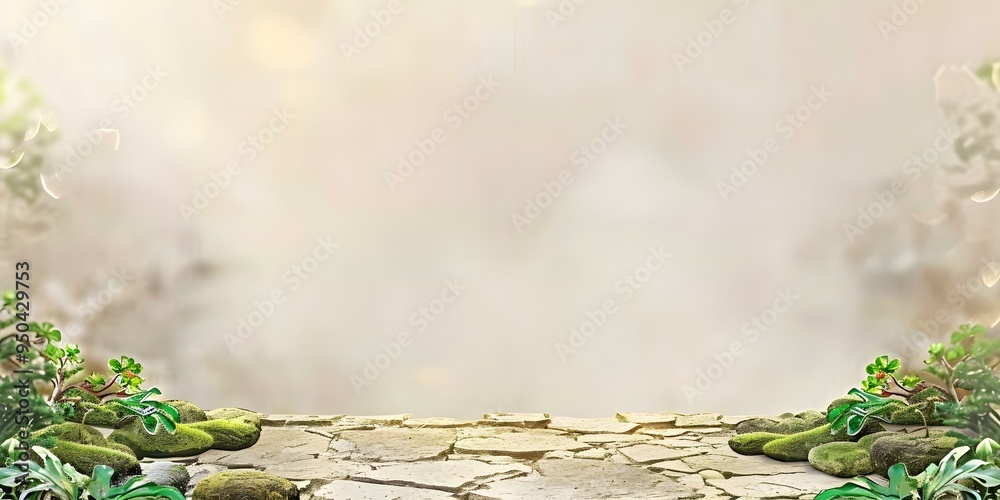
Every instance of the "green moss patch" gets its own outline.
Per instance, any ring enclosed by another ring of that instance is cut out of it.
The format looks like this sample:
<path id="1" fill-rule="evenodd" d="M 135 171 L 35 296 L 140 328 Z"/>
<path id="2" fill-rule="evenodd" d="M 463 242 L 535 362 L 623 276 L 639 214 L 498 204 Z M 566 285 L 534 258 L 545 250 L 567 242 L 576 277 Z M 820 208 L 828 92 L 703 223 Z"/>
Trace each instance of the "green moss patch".
<path id="1" fill-rule="evenodd" d="M 177 409 L 180 416 L 179 423 L 183 423 L 188 424 L 198 422 L 202 422 L 208 420 L 206 413 L 199 407 L 191 402 L 180 400 L 166 400 L 162 402 L 170 405 Z"/>
<path id="2" fill-rule="evenodd" d="M 57 441 L 50 451 L 64 463 L 71 464 L 78 471 L 84 474 L 90 475 L 96 465 L 106 465 L 114 469 L 116 477 L 122 477 L 141 473 L 141 469 L 138 461 L 135 456 L 110 448 L 64 441 Z"/>
<path id="3" fill-rule="evenodd" d="M 140 458 L 150 457 L 159 458 L 187 456 L 199 454 L 211 448 L 214 442 L 212 436 L 201 430 L 193 428 L 185 424 L 178 424 L 175 433 L 169 433 L 161 428 L 156 434 L 150 435 L 143 428 L 137 417 L 130 417 L 117 429 L 108 436 L 109 441 L 119 443 L 128 447 Z"/>
<path id="4" fill-rule="evenodd" d="M 938 462 L 958 444 L 958 438 L 939 432 L 931 432 L 930 437 L 924 437 L 922 430 L 914 433 L 894 433 L 894 435 L 881 437 L 874 442 L 871 447 L 871 458 L 876 471 L 882 475 L 886 475 L 889 467 L 896 463 L 904 463 L 911 474 L 915 474 L 925 469 L 928 465 Z"/>
<path id="5" fill-rule="evenodd" d="M 844 478 L 872 474 L 875 469 L 868 449 L 860 443 L 850 442 L 832 442 L 813 447 L 808 454 L 808 461 L 816 469 L 827 474 Z"/>
<path id="6" fill-rule="evenodd" d="M 754 433 L 739 434 L 731 438 L 728 443 L 731 449 L 739 454 L 748 455 L 759 455 L 764 453 L 763 450 L 764 445 L 772 441 L 786 437 L 787 436 L 783 434 L 764 432 L 752 432 Z"/>
<path id="7" fill-rule="evenodd" d="M 212 449 L 227 450 L 237 450 L 246 448 L 256 443 L 260 436 L 260 428 L 254 425 L 254 420 L 248 417 L 236 417 L 229 419 L 218 419 L 188 424 L 188 427 L 202 431 L 210 435 L 213 439 Z M 259 418 L 255 421 L 259 424 Z"/>
<path id="8" fill-rule="evenodd" d="M 220 408 L 206 412 L 206 415 L 209 420 L 227 420 L 237 418 L 244 418 L 245 421 L 253 425 L 259 430 L 261 426 L 259 413 L 248 410 L 239 408 Z"/>
<path id="9" fill-rule="evenodd" d="M 89 445 L 105 446 L 108 442 L 101 432 L 91 427 L 78 423 L 69 422 L 48 426 L 33 433 L 31 438 L 38 439 L 48 437 L 52 437 L 58 440 L 75 443 Z"/>
<path id="10" fill-rule="evenodd" d="M 193 500 L 299 500 L 299 495 L 297 487 L 286 479 L 270 475 L 257 471 L 226 471 L 208 477 L 200 481 L 195 488 L 193 494 Z"/>
<path id="11" fill-rule="evenodd" d="M 837 433 L 831 434 L 830 423 L 811 430 L 790 435 L 766 443 L 762 449 L 763 453 L 771 458 L 784 461 L 806 461 L 811 449 L 823 444 L 841 441 L 852 441 L 846 433 L 846 428 Z"/>

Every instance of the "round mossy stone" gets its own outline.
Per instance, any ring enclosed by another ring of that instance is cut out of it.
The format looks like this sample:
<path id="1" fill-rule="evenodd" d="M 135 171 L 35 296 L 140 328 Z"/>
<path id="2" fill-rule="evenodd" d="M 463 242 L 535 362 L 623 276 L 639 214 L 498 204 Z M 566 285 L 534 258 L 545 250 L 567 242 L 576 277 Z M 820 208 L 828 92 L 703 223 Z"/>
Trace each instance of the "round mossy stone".
<path id="1" fill-rule="evenodd" d="M 121 414 L 113 410 L 113 408 L 107 405 L 98 406 L 88 403 L 80 403 L 79 408 L 85 411 L 80 421 L 86 424 L 107 427 L 116 427 L 120 422 L 122 418 Z"/>
<path id="2" fill-rule="evenodd" d="M 888 431 L 882 431 L 866 435 L 857 441 L 861 446 L 865 447 L 865 449 L 869 450 L 876 440 L 882 437 L 887 436 L 899 434 L 898 432 Z"/>
<path id="3" fill-rule="evenodd" d="M 221 472 L 205 478 L 198 483 L 193 492 L 192 500 L 299 500 L 299 493 L 297 487 L 286 479 L 274 476 L 258 471 L 229 471 Z"/>
<path id="4" fill-rule="evenodd" d="M 136 453 L 130 448 L 120 443 L 110 441 L 104 446 L 107 448 L 119 451 L 127 454 L 134 457 Z"/>
<path id="5" fill-rule="evenodd" d="M 917 403 L 912 405 L 902 406 L 896 410 L 891 412 L 889 419 L 891 424 L 900 425 L 923 425 L 925 422 L 923 412 L 927 410 L 926 405 L 929 403 Z M 927 425 L 941 425 L 943 422 L 941 418 L 933 414 L 925 420 Z"/>
<path id="6" fill-rule="evenodd" d="M 921 403 L 928 400 L 945 401 L 949 399 L 946 395 L 937 388 L 932 387 L 923 390 L 909 397 L 907 403 L 914 404 Z"/>
<path id="7" fill-rule="evenodd" d="M 859 443 L 851 442 L 832 442 L 813 447 L 808 454 L 808 461 L 817 470 L 833 476 L 845 478 L 871 474 L 875 469 L 868 449 Z"/>
<path id="8" fill-rule="evenodd" d="M 78 388 L 71 388 L 63 393 L 62 398 L 67 399 L 80 399 L 78 401 L 90 403 L 95 405 L 100 403 L 100 399 L 96 396 L 88 392 Z"/>
<path id="9" fill-rule="evenodd" d="M 736 429 L 737 434 L 741 434 L 761 432 L 781 434 L 788 435 L 813 429 L 826 423 L 826 419 L 824 415 L 819 412 L 814 411 L 810 411 L 794 415 L 787 416 L 776 421 L 771 419 L 761 418 L 757 418 L 746 420 L 737 424 Z"/>
<path id="10" fill-rule="evenodd" d="M 959 439 L 940 432 L 931 432 L 930 437 L 924 437 L 924 432 L 919 431 L 912 433 L 894 433 L 894 435 L 881 437 L 874 442 L 871 447 L 871 456 L 875 471 L 886 477 L 889 467 L 897 463 L 904 463 L 909 474 L 916 474 L 926 469 L 928 465 L 938 462 L 957 445 Z"/>
<path id="11" fill-rule="evenodd" d="M 179 423 L 183 423 L 187 424 L 191 423 L 200 422 L 208 420 L 206 413 L 198 406 L 190 402 L 182 400 L 167 400 L 161 402 L 170 405 L 177 409 L 180 416 Z"/>
<path id="12" fill-rule="evenodd" d="M 213 438 L 212 449 L 225 450 L 240 450 L 251 446 L 256 443 L 260 436 L 260 428 L 253 425 L 253 420 L 248 417 L 237 417 L 229 419 L 219 419 L 187 424 L 188 427 L 206 432 Z"/>
<path id="13" fill-rule="evenodd" d="M 260 415 L 256 412 L 239 408 L 220 408 L 206 412 L 206 416 L 211 420 L 223 419 L 226 420 L 240 417 L 248 420 L 245 420 L 259 429 L 261 428 Z"/>
<path id="14" fill-rule="evenodd" d="M 84 424 L 70 422 L 52 425 L 41 429 L 32 433 L 32 438 L 38 439 L 50 436 L 62 441 L 90 445 L 103 446 L 107 444 L 107 440 L 100 431 Z"/>
<path id="15" fill-rule="evenodd" d="M 173 434 L 161 428 L 153 435 L 147 433 L 137 417 L 128 417 L 122 425 L 108 436 L 108 441 L 120 443 L 132 449 L 138 458 L 161 458 L 187 456 L 199 454 L 211 448 L 213 444 L 213 437 L 201 430 L 192 428 L 185 424 L 179 424 Z"/>
<path id="16" fill-rule="evenodd" d="M 762 432 L 753 432 L 755 433 L 739 434 L 731 438 L 728 443 L 731 449 L 737 453 L 744 455 L 758 455 L 763 454 L 763 446 L 772 441 L 786 437 L 785 434 Z"/>
<path id="17" fill-rule="evenodd" d="M 790 435 L 764 444 L 762 450 L 764 454 L 773 459 L 784 461 L 804 461 L 808 459 L 808 454 L 811 449 L 822 444 L 840 441 L 852 441 L 846 433 L 846 428 L 832 435 L 830 423 L 810 430 Z"/>
<path id="18" fill-rule="evenodd" d="M 80 473 L 91 475 L 96 465 L 106 465 L 115 470 L 115 477 L 121 477 L 139 474 L 141 470 L 138 460 L 134 455 L 106 447 L 82 444 L 60 440 L 49 450 L 65 464 L 70 464 Z"/>
<path id="19" fill-rule="evenodd" d="M 165 486 L 171 486 L 183 492 L 186 490 L 190 480 L 190 475 L 187 469 L 184 465 L 171 462 L 165 462 L 160 461 L 142 464 L 142 475 L 158 485 Z"/>

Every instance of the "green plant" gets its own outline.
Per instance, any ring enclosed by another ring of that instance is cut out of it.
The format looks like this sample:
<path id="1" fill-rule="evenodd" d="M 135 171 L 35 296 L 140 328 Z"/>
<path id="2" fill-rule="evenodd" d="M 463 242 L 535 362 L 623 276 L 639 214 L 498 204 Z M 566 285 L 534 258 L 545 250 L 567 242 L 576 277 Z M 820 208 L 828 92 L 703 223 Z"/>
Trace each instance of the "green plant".
<path id="1" fill-rule="evenodd" d="M 29 391 L 29 399 L 33 398 L 38 422 L 30 425 L 31 430 L 39 428 L 44 424 L 55 423 L 62 416 L 68 416 L 79 398 L 68 396 L 77 390 L 94 396 L 101 402 L 116 402 L 128 411 L 141 416 L 145 429 L 153 434 L 161 427 L 172 433 L 175 428 L 178 416 L 177 410 L 167 404 L 149 400 L 150 395 L 160 395 L 158 388 L 143 390 L 142 385 L 145 381 L 141 376 L 144 367 L 129 356 L 110 359 L 107 363 L 111 376 L 94 373 L 80 381 L 73 379 L 85 369 L 80 347 L 74 344 L 59 345 L 63 334 L 51 323 L 28 322 L 26 313 L 18 313 L 15 305 L 21 297 L 12 290 L 2 294 L 3 304 L 0 309 L 9 319 L 0 319 L 0 331 L 20 323 L 26 324 L 26 329 L 19 328 L 15 332 L 0 336 L 0 358 L 18 369 L 17 377 L 0 377 L 0 390 L 15 378 L 30 378 L 30 385 L 37 390 Z M 6 416 L 17 409 L 13 399 L 0 397 L 0 416 Z M 19 428 L 6 419 L 0 426 L 0 438 L 7 440 Z M 41 398 L 37 382 L 53 386 L 47 399 Z"/>
<path id="2" fill-rule="evenodd" d="M 816 496 L 816 500 L 828 500 L 840 498 L 863 498 L 893 500 L 898 499 L 931 500 L 947 496 L 956 496 L 981 500 L 983 494 L 1000 485 L 1000 470 L 990 463 L 979 459 L 971 459 L 959 465 L 961 457 L 971 449 L 966 446 L 953 449 L 937 464 L 931 464 L 926 470 L 915 476 L 909 476 L 904 464 L 895 464 L 888 470 L 889 486 L 882 486 L 866 478 L 857 478 L 838 488 L 825 490 Z"/>
<path id="3" fill-rule="evenodd" d="M 887 356 L 880 356 L 867 366 L 866 371 L 868 375 L 866 379 L 862 381 L 862 387 L 866 392 L 880 396 L 886 396 L 890 394 L 897 394 L 892 391 L 898 387 L 910 392 L 914 390 L 921 381 L 919 377 L 910 375 L 904 377 L 902 381 L 897 380 L 895 374 L 901 369 L 901 363 L 899 359 L 891 359 Z"/>
<path id="4" fill-rule="evenodd" d="M 961 325 L 958 330 L 951 334 L 949 344 L 935 343 L 930 346 L 927 372 L 942 380 L 944 386 L 943 391 L 950 400 L 938 404 L 936 410 L 943 417 L 946 424 L 971 429 L 984 436 L 1000 441 L 1000 417 L 992 405 L 1000 405 L 1000 378 L 994 372 L 1000 352 L 1000 339 L 983 338 L 987 329 L 981 325 Z M 968 391 L 964 398 L 960 396 L 959 390 Z"/>
<path id="5" fill-rule="evenodd" d="M 838 432 L 846 427 L 849 436 L 854 436 L 860 433 L 870 418 L 886 421 L 888 420 L 881 415 L 894 409 L 895 400 L 878 396 L 858 389 L 851 389 L 848 394 L 860 397 L 863 401 L 846 403 L 831 409 L 828 414 L 827 418 L 831 425 L 831 433 Z"/>
<path id="6" fill-rule="evenodd" d="M 36 446 L 31 449 L 43 460 L 43 466 L 33 461 L 27 462 L 27 472 L 16 466 L 10 466 L 0 469 L 0 485 L 5 493 L 18 494 L 18 500 L 152 500 L 157 499 L 184 500 L 183 494 L 175 488 L 157 485 L 150 480 L 142 477 L 133 477 L 120 486 L 112 487 L 110 482 L 114 470 L 104 465 L 98 465 L 94 468 L 93 475 L 89 477 L 76 471 L 72 465 L 64 464 L 50 452 L 44 448 Z"/>

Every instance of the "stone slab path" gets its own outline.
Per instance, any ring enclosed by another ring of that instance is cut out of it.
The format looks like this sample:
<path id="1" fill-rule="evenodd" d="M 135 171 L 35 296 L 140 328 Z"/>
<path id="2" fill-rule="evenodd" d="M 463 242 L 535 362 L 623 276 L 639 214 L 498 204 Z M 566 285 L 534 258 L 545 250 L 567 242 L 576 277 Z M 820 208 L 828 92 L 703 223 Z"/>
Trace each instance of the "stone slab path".
<path id="1" fill-rule="evenodd" d="M 585 419 L 554 417 L 543 414 L 486 414 L 482 420 L 467 421 L 444 418 L 413 418 L 409 415 L 361 417 L 341 416 L 262 415 L 263 429 L 259 443 L 239 452 L 214 450 L 186 459 L 174 459 L 187 465 L 193 484 L 211 474 L 228 469 L 253 468 L 289 479 L 299 487 L 304 500 L 423 499 L 503 500 L 512 499 L 732 499 L 737 498 L 810 499 L 822 489 L 843 485 L 844 480 L 822 474 L 805 463 L 783 463 L 763 457 L 739 456 L 726 445 L 736 423 L 750 417 L 725 417 L 714 414 L 682 415 L 678 414 L 620 413 L 614 417 Z"/>

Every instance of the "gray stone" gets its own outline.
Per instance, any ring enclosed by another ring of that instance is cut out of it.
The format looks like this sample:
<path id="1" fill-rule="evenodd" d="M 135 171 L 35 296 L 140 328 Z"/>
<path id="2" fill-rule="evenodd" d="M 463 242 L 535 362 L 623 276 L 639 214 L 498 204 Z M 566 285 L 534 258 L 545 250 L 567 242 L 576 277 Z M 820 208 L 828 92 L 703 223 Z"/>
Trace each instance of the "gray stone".
<path id="1" fill-rule="evenodd" d="M 449 454 L 456 439 L 456 432 L 452 429 L 417 429 L 393 427 L 385 427 L 372 430 L 352 431 L 344 431 L 339 434 L 339 441 L 345 441 L 353 445 L 346 450 L 331 450 L 346 452 L 351 460 L 364 461 L 401 462 L 442 458 Z"/>
<path id="2" fill-rule="evenodd" d="M 677 427 L 713 427 L 721 425 L 721 415 L 710 413 L 697 413 L 699 414 L 683 415 L 677 415 L 674 425 Z"/>
<path id="3" fill-rule="evenodd" d="M 632 432 L 639 428 L 639 424 L 625 422 L 621 422 L 613 418 L 568 418 L 554 417 L 546 427 L 550 429 L 564 430 L 570 432 L 588 434 L 601 434 L 614 433 L 623 434 Z"/>
<path id="4" fill-rule="evenodd" d="M 302 460 L 313 458 L 327 450 L 330 440 L 322 436 L 306 432 L 302 429 L 263 427 L 259 441 L 254 446 L 241 450 L 234 451 L 210 450 L 202 454 L 198 458 L 199 463 L 224 465 L 234 468 L 263 467 L 284 462 Z"/>
<path id="5" fill-rule="evenodd" d="M 445 428 L 466 427 L 475 425 L 474 421 L 463 420 L 450 418 L 419 418 L 417 419 L 408 419 L 403 422 L 403 426 L 418 428 Z"/>
<path id="6" fill-rule="evenodd" d="M 488 454 L 505 455 L 522 458 L 538 458 L 548 452 L 561 450 L 570 451 L 582 451 L 591 447 L 587 444 L 578 442 L 574 439 L 569 437 L 528 431 L 522 432 L 510 432 L 498 433 L 490 437 L 468 438 L 457 440 L 454 448 L 457 453 Z"/>
<path id="7" fill-rule="evenodd" d="M 677 414 L 673 413 L 638 413 L 618 412 L 615 417 L 622 422 L 628 422 L 640 424 L 646 426 L 660 426 L 672 424 L 676 421 Z"/>
<path id="8" fill-rule="evenodd" d="M 166 461 L 158 461 L 147 463 L 141 463 L 142 474 L 157 484 L 165 486 L 172 486 L 183 492 L 187 487 L 190 481 L 191 477 L 187 469 L 184 465 L 178 463 Z"/>
<path id="9" fill-rule="evenodd" d="M 263 472 L 291 480 L 326 480 L 347 479 L 350 475 L 372 470 L 370 465 L 337 460 L 332 460 L 325 458 L 315 458 L 302 460 L 283 462 L 267 466 Z"/>
<path id="10" fill-rule="evenodd" d="M 645 464 L 677 459 L 696 455 L 700 452 L 689 450 L 680 450 L 654 444 L 640 444 L 618 449 L 619 453 L 636 463 Z"/>
<path id="11" fill-rule="evenodd" d="M 532 428 L 544 428 L 550 421 L 549 415 L 542 413 L 487 413 L 479 423 L 485 425 L 503 425 Z"/>
<path id="12" fill-rule="evenodd" d="M 453 495 L 444 491 L 416 488 L 411 488 L 353 481 L 337 480 L 323 486 L 312 494 L 313 500 L 389 500 L 393 499 L 404 500 L 433 500 L 454 499 Z"/>
<path id="13" fill-rule="evenodd" d="M 680 459 L 695 470 L 715 470 L 732 475 L 742 475 L 765 474 L 770 475 L 812 471 L 812 467 L 806 462 L 783 462 L 770 459 L 764 456 L 729 456 L 713 454 L 699 455 Z"/>
<path id="14" fill-rule="evenodd" d="M 530 467 L 519 463 L 501 464 L 489 464 L 475 460 L 466 460 L 454 462 L 441 461 L 431 462 L 420 462 L 381 466 L 373 470 L 352 475 L 350 479 L 382 484 L 433 489 L 456 492 L 475 487 L 494 481 L 527 475 L 534 470 Z"/>
<path id="15" fill-rule="evenodd" d="M 677 483 L 674 479 L 633 466 L 590 460 L 544 460 L 537 463 L 538 473 L 494 483 L 470 493 L 469 500 L 516 500 L 540 498 L 560 500 L 627 499 L 679 499 L 696 498 L 698 495 L 694 488 Z"/>
<path id="16" fill-rule="evenodd" d="M 593 445 L 599 445 L 611 443 L 632 443 L 650 441 L 654 439 L 652 436 L 639 434 L 587 434 L 577 437 L 577 441 Z"/>

